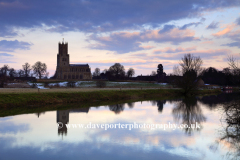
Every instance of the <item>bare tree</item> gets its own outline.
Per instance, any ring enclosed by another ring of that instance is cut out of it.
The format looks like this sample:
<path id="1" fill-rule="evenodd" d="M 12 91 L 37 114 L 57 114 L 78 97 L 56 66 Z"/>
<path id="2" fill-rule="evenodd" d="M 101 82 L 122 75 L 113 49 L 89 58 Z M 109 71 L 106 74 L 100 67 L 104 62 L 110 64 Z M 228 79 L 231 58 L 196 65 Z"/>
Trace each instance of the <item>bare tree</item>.
<path id="1" fill-rule="evenodd" d="M 104 74 L 106 74 L 108 71 L 108 69 L 105 69 L 101 72 Z"/>
<path id="2" fill-rule="evenodd" d="M 156 71 L 152 71 L 151 74 L 151 76 L 156 76 L 157 75 Z"/>
<path id="3" fill-rule="evenodd" d="M 39 61 L 35 63 L 32 67 L 34 74 L 38 77 L 39 77 L 40 80 L 42 78 L 45 73 L 46 75 L 47 68 L 46 64 Z"/>
<path id="4" fill-rule="evenodd" d="M 198 76 L 202 71 L 202 66 L 203 62 L 200 57 L 196 57 L 191 54 L 185 54 L 180 63 L 179 64 L 181 68 L 182 74 L 186 74 L 185 73 L 192 70 L 197 73 Z"/>
<path id="5" fill-rule="evenodd" d="M 229 56 L 228 58 L 228 62 L 229 66 L 233 69 L 235 69 L 239 70 L 240 68 L 240 66 L 238 60 L 232 56 Z"/>
<path id="6" fill-rule="evenodd" d="M 135 76 L 135 70 L 133 68 L 129 68 L 129 70 L 127 72 L 127 76 L 128 78 L 133 76 L 134 74 Z"/>
<path id="7" fill-rule="evenodd" d="M 7 75 L 9 71 L 9 69 L 10 69 L 8 65 L 4 65 L 1 69 L 0 67 L 0 88 L 2 88 L 6 85 L 8 80 Z"/>
<path id="8" fill-rule="evenodd" d="M 14 68 L 10 68 L 9 71 L 9 76 L 12 78 L 16 76 L 17 74 Z"/>
<path id="9" fill-rule="evenodd" d="M 4 65 L 0 70 L 1 70 L 1 74 L 4 76 L 7 76 L 8 72 L 10 68 L 8 65 Z"/>
<path id="10" fill-rule="evenodd" d="M 93 72 L 93 76 L 97 77 L 100 76 L 100 69 L 99 68 L 95 68 L 95 71 Z"/>
<path id="11" fill-rule="evenodd" d="M 49 72 L 45 72 L 47 73 L 45 74 L 43 79 L 48 79 L 49 75 Z"/>
<path id="12" fill-rule="evenodd" d="M 240 85 L 240 66 L 238 60 L 232 56 L 229 56 L 228 59 L 228 63 L 231 69 L 231 72 L 233 76 L 232 82 L 237 85 Z"/>
<path id="13" fill-rule="evenodd" d="M 24 77 L 24 71 L 21 69 L 17 71 L 18 78 L 19 77 Z"/>
<path id="14" fill-rule="evenodd" d="M 24 73 L 24 77 L 29 77 L 30 71 L 31 71 L 31 67 L 29 63 L 26 62 L 23 66 L 22 64 L 22 66 Z"/>
<path id="15" fill-rule="evenodd" d="M 114 65 L 110 67 L 108 71 L 111 77 L 116 78 L 114 79 L 118 79 L 121 78 L 125 76 L 125 71 L 124 66 L 119 63 L 115 63 Z"/>
<path id="16" fill-rule="evenodd" d="M 201 73 L 202 69 L 202 65 L 203 63 L 200 57 L 196 57 L 191 54 L 186 54 L 182 59 L 179 64 L 179 66 L 174 66 L 173 71 L 173 73 L 175 76 L 174 80 L 172 81 L 174 85 L 175 85 L 178 87 L 183 89 L 183 94 L 186 95 L 198 88 L 197 77 L 197 75 Z"/>

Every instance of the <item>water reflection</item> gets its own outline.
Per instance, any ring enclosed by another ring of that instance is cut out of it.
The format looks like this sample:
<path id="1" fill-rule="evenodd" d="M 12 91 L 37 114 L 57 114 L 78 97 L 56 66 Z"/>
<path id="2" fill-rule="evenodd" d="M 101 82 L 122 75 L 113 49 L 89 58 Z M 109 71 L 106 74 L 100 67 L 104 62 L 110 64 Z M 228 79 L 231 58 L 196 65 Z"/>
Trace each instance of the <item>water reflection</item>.
<path id="1" fill-rule="evenodd" d="M 57 111 L 57 123 L 60 122 L 63 124 L 62 127 L 63 128 L 58 128 L 58 135 L 67 135 L 67 129 L 66 124 L 68 124 L 69 120 L 69 110 L 59 110 L 61 111 Z"/>
<path id="2" fill-rule="evenodd" d="M 223 119 L 226 123 L 223 124 L 223 128 L 220 133 L 221 133 L 221 137 L 219 141 L 221 143 L 225 144 L 225 145 L 229 151 L 227 155 L 227 158 L 230 159 L 240 159 L 240 100 L 234 100 L 236 101 L 229 102 L 224 104 L 223 109 L 224 112 Z"/>
<path id="3" fill-rule="evenodd" d="M 195 128 L 192 128 L 190 126 L 197 123 L 201 125 L 201 123 L 206 121 L 206 117 L 203 115 L 202 110 L 200 106 L 197 102 L 197 99 L 194 97 L 190 97 L 192 98 L 186 98 L 181 101 L 182 102 L 177 102 L 174 107 L 172 111 L 173 115 L 175 120 L 182 124 L 188 124 L 186 125 L 190 127 L 185 128 L 185 132 L 190 135 Z M 200 128 L 196 128 L 197 129 L 196 130 L 200 130 L 202 127 Z"/>
<path id="4" fill-rule="evenodd" d="M 128 107 L 132 109 L 133 107 L 134 109 L 134 102 L 130 102 L 126 104 L 128 105 Z"/>
<path id="5" fill-rule="evenodd" d="M 89 112 L 89 108 L 78 108 L 80 109 L 64 110 L 58 110 L 57 113 L 57 123 L 60 122 L 62 123 L 62 128 L 58 128 L 58 135 L 63 135 L 61 136 L 65 135 L 66 137 L 67 133 L 67 129 L 66 124 L 70 123 L 69 122 L 69 114 L 70 112 L 75 113 L 87 113 Z"/>
<path id="6" fill-rule="evenodd" d="M 124 111 L 124 108 L 125 104 L 118 104 L 114 105 L 110 105 L 108 106 L 110 110 L 114 112 L 115 114 L 119 114 Z"/>
<path id="7" fill-rule="evenodd" d="M 163 112 L 164 103 L 165 105 L 167 101 L 165 100 L 158 100 L 156 101 L 151 101 L 152 105 L 155 106 L 157 105 L 158 108 L 158 112 L 161 113 Z"/>
<path id="8" fill-rule="evenodd" d="M 208 109 L 213 109 L 217 107 L 219 106 L 217 105 L 224 104 L 230 102 L 239 98 L 239 94 L 235 92 L 227 94 L 223 93 L 221 94 L 208 96 L 200 97 L 197 98 L 198 100 L 199 101 L 208 107 L 210 108 Z"/>
<path id="9" fill-rule="evenodd" d="M 36 116 L 39 118 L 41 114 L 45 114 L 45 112 L 38 112 L 34 114 L 38 115 Z"/>
<path id="10" fill-rule="evenodd" d="M 195 159 L 199 160 L 206 159 L 223 159 L 222 155 L 231 154 L 231 157 L 239 157 L 240 128 L 238 124 L 239 120 L 238 117 L 240 114 L 239 106 L 233 105 L 232 100 L 237 97 L 233 94 L 226 97 L 222 95 L 206 97 L 193 97 L 185 99 L 145 101 L 139 102 L 122 103 L 113 105 L 72 109 L 69 108 L 64 110 L 40 112 L 33 114 L 18 115 L 4 118 L 0 118 L 0 152 L 0 159 L 34 159 L 34 157 L 41 157 L 38 159 L 76 159 L 76 158 L 89 159 L 159 159 L 160 156 L 163 159 Z M 89 124 L 90 121 L 93 124 L 119 124 L 117 123 L 125 124 L 135 122 L 139 124 L 147 123 L 156 124 L 165 124 L 169 122 L 174 123 L 193 124 L 197 122 L 203 126 L 201 130 L 187 129 L 166 130 L 160 129 L 152 130 L 139 128 L 130 130 L 126 129 L 77 129 L 64 128 L 58 129 L 56 122 L 61 122 L 64 124 Z M 224 124 L 226 124 L 219 135 L 220 122 L 219 120 L 222 115 L 219 110 L 224 104 L 224 115 Z M 225 148 L 220 146 L 216 149 L 211 145 L 216 143 L 216 139 L 219 140 L 219 144 L 225 145 Z M 26 126 L 24 130 L 19 128 Z"/>

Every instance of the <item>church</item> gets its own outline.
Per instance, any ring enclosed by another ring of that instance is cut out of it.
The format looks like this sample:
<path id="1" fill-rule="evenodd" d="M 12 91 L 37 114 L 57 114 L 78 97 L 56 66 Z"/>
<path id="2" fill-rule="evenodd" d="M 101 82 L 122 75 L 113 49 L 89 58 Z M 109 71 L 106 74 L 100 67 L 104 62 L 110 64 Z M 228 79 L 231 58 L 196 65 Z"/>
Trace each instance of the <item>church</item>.
<path id="1" fill-rule="evenodd" d="M 56 79 L 73 80 L 88 80 L 92 79 L 91 70 L 88 64 L 69 64 L 70 57 L 68 53 L 68 43 L 63 43 L 65 42 L 60 43 L 60 41 L 58 45 L 57 63 L 56 74 L 55 72 Z"/>

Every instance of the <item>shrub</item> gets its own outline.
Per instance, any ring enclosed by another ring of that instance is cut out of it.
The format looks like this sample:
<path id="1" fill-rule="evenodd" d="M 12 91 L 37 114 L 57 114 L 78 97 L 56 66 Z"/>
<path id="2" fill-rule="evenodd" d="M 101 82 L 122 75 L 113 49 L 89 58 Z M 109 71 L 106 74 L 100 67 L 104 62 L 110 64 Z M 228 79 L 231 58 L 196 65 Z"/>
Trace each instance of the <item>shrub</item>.
<path id="1" fill-rule="evenodd" d="M 67 87 L 71 87 L 72 88 L 76 87 L 76 82 L 72 81 L 71 81 L 67 83 Z"/>
<path id="2" fill-rule="evenodd" d="M 37 88 L 37 84 L 36 83 L 32 83 L 31 88 Z"/>
<path id="3" fill-rule="evenodd" d="M 4 88 L 4 81 L 0 81 L 0 88 Z"/>
<path id="4" fill-rule="evenodd" d="M 106 87 L 106 81 L 96 81 L 96 86 L 100 88 L 102 88 Z"/>
<path id="5" fill-rule="evenodd" d="M 45 82 L 44 85 L 45 88 L 49 87 L 49 83 L 47 82 Z"/>

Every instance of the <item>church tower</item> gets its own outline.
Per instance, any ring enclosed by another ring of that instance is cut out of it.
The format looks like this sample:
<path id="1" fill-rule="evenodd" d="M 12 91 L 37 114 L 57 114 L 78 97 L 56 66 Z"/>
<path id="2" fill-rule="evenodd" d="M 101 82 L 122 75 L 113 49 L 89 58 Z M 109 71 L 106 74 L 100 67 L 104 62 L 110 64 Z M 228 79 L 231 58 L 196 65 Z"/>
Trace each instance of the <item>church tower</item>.
<path id="1" fill-rule="evenodd" d="M 67 69 L 69 66 L 69 60 L 68 47 L 68 43 L 64 43 L 64 40 L 61 44 L 59 41 L 58 47 L 57 62 L 57 77 L 58 79 L 62 79 L 63 77 L 63 72 L 69 70 Z"/>
<path id="2" fill-rule="evenodd" d="M 68 43 L 66 43 L 62 42 L 62 44 L 59 42 L 58 46 L 59 44 L 58 49 L 59 49 L 57 57 L 57 65 L 58 67 L 62 67 L 69 66 L 69 60 L 68 47 Z"/>
<path id="3" fill-rule="evenodd" d="M 70 80 L 75 80 L 88 79 L 92 79 L 91 72 L 91 70 L 88 64 L 70 64 L 70 57 L 68 53 L 68 43 L 64 43 L 64 40 L 61 44 L 60 41 L 58 45 L 57 64 L 56 71 L 54 77 L 55 79 Z"/>

